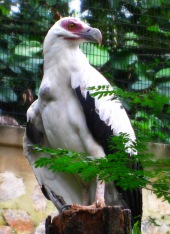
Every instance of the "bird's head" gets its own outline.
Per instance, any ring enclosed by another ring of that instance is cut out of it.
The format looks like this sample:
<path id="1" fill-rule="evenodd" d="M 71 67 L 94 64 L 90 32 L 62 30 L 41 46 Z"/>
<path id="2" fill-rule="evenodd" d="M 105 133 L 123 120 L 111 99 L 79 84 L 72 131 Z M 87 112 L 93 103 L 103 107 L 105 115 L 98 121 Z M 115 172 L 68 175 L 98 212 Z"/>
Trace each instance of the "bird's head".
<path id="1" fill-rule="evenodd" d="M 99 29 L 90 27 L 90 26 L 76 18 L 70 17 L 65 17 L 56 22 L 51 28 L 48 33 L 45 39 L 45 43 L 43 44 L 48 44 L 53 45 L 57 43 L 57 41 L 64 41 L 68 43 L 66 44 L 71 44 L 78 45 L 82 42 L 86 42 L 88 41 L 95 42 L 99 44 L 101 44 L 102 39 L 102 35 Z"/>

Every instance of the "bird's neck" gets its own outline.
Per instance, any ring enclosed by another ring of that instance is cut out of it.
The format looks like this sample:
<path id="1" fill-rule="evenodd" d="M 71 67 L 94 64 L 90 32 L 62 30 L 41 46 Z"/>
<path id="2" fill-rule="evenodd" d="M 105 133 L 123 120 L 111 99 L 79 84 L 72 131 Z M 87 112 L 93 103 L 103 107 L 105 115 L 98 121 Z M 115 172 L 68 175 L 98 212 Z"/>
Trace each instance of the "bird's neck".
<path id="1" fill-rule="evenodd" d="M 44 71 L 52 70 L 55 72 L 61 71 L 61 70 L 66 72 L 69 71 L 74 70 L 74 71 L 82 69 L 82 68 L 86 63 L 87 65 L 87 60 L 85 56 L 79 48 L 79 46 L 65 46 L 61 44 L 59 45 L 55 45 L 50 48 L 50 49 L 45 51 L 44 56 Z"/>
<path id="2" fill-rule="evenodd" d="M 74 73 L 74 77 L 81 77 L 82 74 L 85 67 L 88 63 L 88 62 L 85 56 L 81 51 L 77 45 L 77 47 L 73 46 L 64 46 L 60 44 L 60 46 L 56 45 L 52 47 L 49 51 L 45 51 L 44 56 L 44 78 L 42 79 L 48 79 L 50 73 L 50 79 L 54 79 L 57 80 L 58 84 L 61 85 L 67 82 L 70 84 L 72 81 L 71 82 L 72 77 L 72 73 Z M 47 74 L 49 75 L 47 77 L 46 73 Z"/>
<path id="3" fill-rule="evenodd" d="M 66 46 L 63 44 L 64 45 L 59 44 L 61 45 L 56 45 L 54 46 L 49 50 L 44 53 L 44 65 L 45 67 L 49 67 L 49 63 L 51 65 L 56 64 L 60 64 L 61 67 L 62 63 L 63 63 L 64 66 L 73 65 L 75 64 L 73 63 L 76 59 L 80 61 L 80 59 L 84 59 L 84 55 L 83 54 L 80 50 L 78 45 L 76 46 Z M 77 63 L 79 61 L 76 61 L 76 65 Z"/>

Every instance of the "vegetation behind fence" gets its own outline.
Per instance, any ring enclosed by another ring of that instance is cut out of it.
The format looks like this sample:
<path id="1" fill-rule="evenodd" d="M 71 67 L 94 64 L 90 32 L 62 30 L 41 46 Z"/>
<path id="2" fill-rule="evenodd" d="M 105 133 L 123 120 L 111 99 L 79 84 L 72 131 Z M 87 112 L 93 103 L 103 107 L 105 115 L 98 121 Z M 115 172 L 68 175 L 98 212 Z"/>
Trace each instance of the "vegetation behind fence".
<path id="1" fill-rule="evenodd" d="M 81 48 L 88 57 L 90 63 L 103 73 L 117 89 L 117 95 L 121 98 L 124 105 L 127 110 L 136 131 L 139 136 L 144 136 L 148 135 L 153 141 L 170 143 L 170 120 L 169 116 L 170 110 L 170 42 L 170 4 L 168 0 L 113 0 L 94 0 L 70 1 L 62 0 L 58 1 L 54 0 L 9 0 L 0 2 L 0 23 L 1 21 L 0 33 L 0 116 L 1 123 L 25 125 L 26 119 L 25 114 L 27 109 L 33 101 L 37 98 L 38 90 L 43 74 L 43 69 L 42 46 L 43 40 L 50 26 L 62 16 L 77 16 L 91 25 L 100 29 L 103 35 L 103 42 L 101 48 L 94 44 L 85 43 Z M 14 118 L 16 122 L 13 121 L 9 118 Z"/>

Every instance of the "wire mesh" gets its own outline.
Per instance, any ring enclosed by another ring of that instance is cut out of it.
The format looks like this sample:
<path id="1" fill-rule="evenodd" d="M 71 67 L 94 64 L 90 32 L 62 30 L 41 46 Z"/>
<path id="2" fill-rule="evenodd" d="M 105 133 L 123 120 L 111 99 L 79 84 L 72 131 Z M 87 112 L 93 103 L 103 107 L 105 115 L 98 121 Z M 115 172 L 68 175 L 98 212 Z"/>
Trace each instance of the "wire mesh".
<path id="1" fill-rule="evenodd" d="M 91 64 L 97 68 L 118 90 L 117 94 L 122 100 L 137 133 L 142 136 L 150 135 L 153 141 L 165 142 L 170 143 L 170 120 L 169 116 L 170 110 L 169 104 L 170 88 L 170 48 L 169 44 L 170 34 L 170 4 L 168 0 L 124 0 L 120 1 L 116 0 L 99 0 L 81 0 L 60 1 L 52 0 L 28 0 L 24 1 L 20 0 L 9 0 L 7 1 L 0 1 L 0 19 L 1 23 L 0 32 L 0 111 L 0 123 L 5 124 L 20 125 L 24 126 L 26 122 L 26 111 L 33 101 L 37 98 L 38 88 L 42 78 L 43 72 L 43 67 L 42 46 L 44 37 L 52 24 L 62 16 L 74 16 L 79 17 L 91 25 L 100 29 L 103 36 L 102 46 L 98 47 L 97 45 L 88 43 L 81 45 L 81 48 L 88 58 Z"/>

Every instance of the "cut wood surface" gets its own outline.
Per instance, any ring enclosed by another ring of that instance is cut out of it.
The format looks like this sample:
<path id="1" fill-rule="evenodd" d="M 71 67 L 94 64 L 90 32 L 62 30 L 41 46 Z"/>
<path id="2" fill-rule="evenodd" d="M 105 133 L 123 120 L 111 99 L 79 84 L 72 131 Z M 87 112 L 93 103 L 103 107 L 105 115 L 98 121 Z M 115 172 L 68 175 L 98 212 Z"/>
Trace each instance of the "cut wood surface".
<path id="1" fill-rule="evenodd" d="M 131 230 L 131 214 L 130 210 L 126 209 L 122 209 L 116 206 L 114 207 L 108 207 L 92 209 L 82 210 L 83 209 L 77 210 L 69 210 L 65 211 L 57 216 L 55 216 L 51 221 L 51 216 L 48 216 L 46 220 L 46 234 L 129 234 Z"/>

